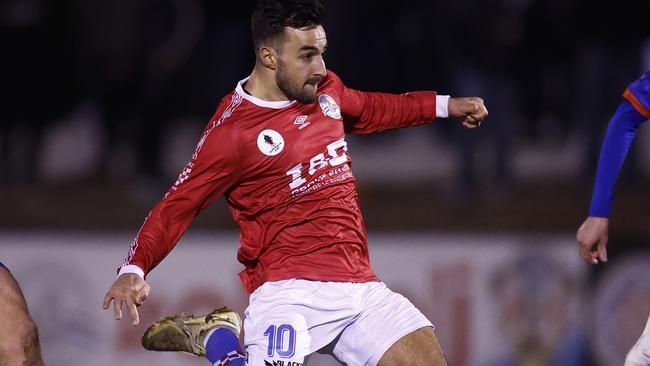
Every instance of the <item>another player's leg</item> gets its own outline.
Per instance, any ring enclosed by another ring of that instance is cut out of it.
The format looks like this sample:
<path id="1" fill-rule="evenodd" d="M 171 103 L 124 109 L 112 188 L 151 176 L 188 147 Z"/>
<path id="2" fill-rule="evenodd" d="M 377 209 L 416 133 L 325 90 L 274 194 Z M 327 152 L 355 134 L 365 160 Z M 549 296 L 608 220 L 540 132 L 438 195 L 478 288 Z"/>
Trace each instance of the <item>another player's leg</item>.
<path id="1" fill-rule="evenodd" d="M 175 351 L 188 353 L 207 358 L 213 365 L 228 366 L 243 366 L 245 362 L 245 356 L 239 341 L 239 335 L 241 328 L 241 319 L 237 313 L 224 307 L 202 316 L 184 315 L 169 317 L 156 322 L 148 329 L 142 337 L 142 344 L 147 350 L 162 351 Z"/>
<path id="2" fill-rule="evenodd" d="M 649 317 L 644 330 L 641 336 L 637 342 L 628 353 L 625 360 L 624 366 L 646 366 L 650 365 L 650 317 Z"/>
<path id="3" fill-rule="evenodd" d="M 0 365 L 14 365 L 43 366 L 43 361 L 41 355 L 38 337 L 37 327 L 28 312 L 27 305 L 20 288 L 17 282 L 6 268 L 0 262 Z"/>

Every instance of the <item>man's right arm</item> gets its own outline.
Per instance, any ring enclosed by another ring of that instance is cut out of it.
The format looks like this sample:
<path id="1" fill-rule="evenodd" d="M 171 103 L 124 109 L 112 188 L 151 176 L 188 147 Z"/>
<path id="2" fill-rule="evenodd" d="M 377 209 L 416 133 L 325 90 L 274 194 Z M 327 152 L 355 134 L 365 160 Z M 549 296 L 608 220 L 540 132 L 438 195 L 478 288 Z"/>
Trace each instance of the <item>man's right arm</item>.
<path id="1" fill-rule="evenodd" d="M 149 291 L 149 286 L 144 280 L 145 275 L 159 264 L 166 255 L 171 251 L 196 215 L 235 184 L 238 179 L 238 160 L 229 123 L 219 126 L 208 126 L 191 160 L 180 175 L 178 179 L 165 196 L 150 212 L 132 244 L 127 257 L 120 267 L 118 277 L 105 296 L 103 304 L 104 309 L 108 309 L 110 302 L 114 301 L 115 318 L 119 320 L 122 316 L 122 305 L 126 305 L 134 324 L 138 324 L 137 307 L 145 300 Z"/>

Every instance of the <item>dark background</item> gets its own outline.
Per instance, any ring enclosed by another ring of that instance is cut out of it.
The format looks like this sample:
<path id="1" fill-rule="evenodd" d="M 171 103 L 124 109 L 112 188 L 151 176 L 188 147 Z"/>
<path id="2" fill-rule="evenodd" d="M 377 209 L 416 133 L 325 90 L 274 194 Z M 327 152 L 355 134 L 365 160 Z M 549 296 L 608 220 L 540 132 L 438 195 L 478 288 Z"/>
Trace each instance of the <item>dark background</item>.
<path id="1" fill-rule="evenodd" d="M 351 153 L 358 166 L 388 152 L 398 156 L 396 165 L 413 163 L 412 156 L 429 154 L 427 144 L 443 153 L 430 155 L 430 162 L 445 161 L 453 168 L 427 175 L 401 175 L 395 179 L 375 179 L 372 167 L 356 172 L 368 230 L 516 231 L 573 233 L 586 215 L 598 151 L 607 122 L 621 99 L 622 90 L 648 67 L 650 1 L 597 2 L 582 0 L 326 1 L 327 67 L 337 72 L 350 87 L 370 91 L 399 92 L 434 89 L 453 96 L 476 95 L 484 98 L 491 114 L 483 128 L 469 131 L 446 119 L 419 129 L 351 139 Z M 211 0 L 0 0 L 0 123 L 0 229 L 122 229 L 135 231 L 148 211 L 174 181 L 221 97 L 252 70 L 254 59 L 248 24 L 254 1 L 222 2 Z M 645 140 L 638 136 L 617 187 L 612 229 L 619 237 L 648 237 L 650 221 L 647 154 L 642 148 Z M 223 201 L 208 209 L 192 227 L 234 229 Z M 422 143 L 408 151 L 413 134 Z"/>

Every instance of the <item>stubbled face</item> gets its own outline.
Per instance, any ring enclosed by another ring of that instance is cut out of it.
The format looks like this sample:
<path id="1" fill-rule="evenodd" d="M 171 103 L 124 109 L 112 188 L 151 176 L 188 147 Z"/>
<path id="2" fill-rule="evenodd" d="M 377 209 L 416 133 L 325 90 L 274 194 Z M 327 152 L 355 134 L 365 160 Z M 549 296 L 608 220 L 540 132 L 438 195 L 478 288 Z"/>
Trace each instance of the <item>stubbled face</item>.
<path id="1" fill-rule="evenodd" d="M 281 47 L 278 51 L 278 58 L 276 74 L 276 82 L 279 88 L 288 99 L 297 101 L 306 104 L 315 102 L 318 84 L 326 74 L 326 70 L 323 57 L 327 44 L 326 33 L 321 25 L 309 29 L 303 28 L 299 29 L 286 27 Z"/>

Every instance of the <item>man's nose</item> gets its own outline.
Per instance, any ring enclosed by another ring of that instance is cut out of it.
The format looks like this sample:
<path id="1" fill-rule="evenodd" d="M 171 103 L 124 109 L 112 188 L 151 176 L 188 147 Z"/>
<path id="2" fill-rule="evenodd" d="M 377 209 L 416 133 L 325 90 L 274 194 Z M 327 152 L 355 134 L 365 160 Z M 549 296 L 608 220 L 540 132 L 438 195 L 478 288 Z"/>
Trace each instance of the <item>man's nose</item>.
<path id="1" fill-rule="evenodd" d="M 315 74 L 319 75 L 324 77 L 326 74 L 327 73 L 324 58 L 322 57 L 320 57 L 320 62 L 318 65 L 316 71 L 315 69 Z"/>

